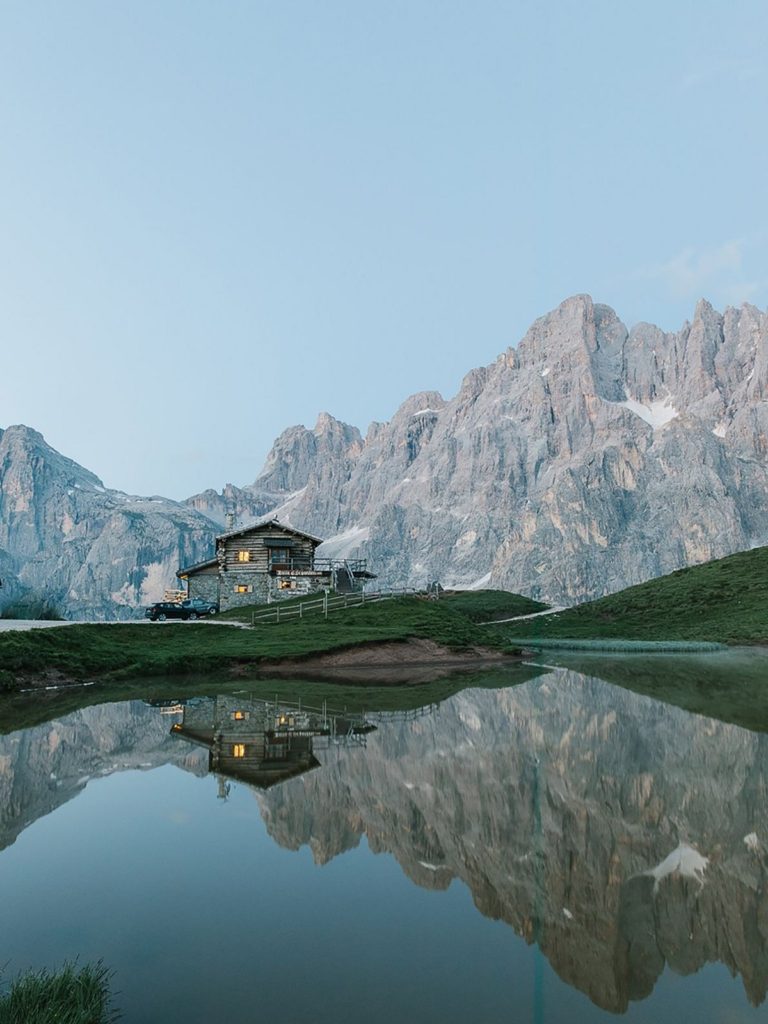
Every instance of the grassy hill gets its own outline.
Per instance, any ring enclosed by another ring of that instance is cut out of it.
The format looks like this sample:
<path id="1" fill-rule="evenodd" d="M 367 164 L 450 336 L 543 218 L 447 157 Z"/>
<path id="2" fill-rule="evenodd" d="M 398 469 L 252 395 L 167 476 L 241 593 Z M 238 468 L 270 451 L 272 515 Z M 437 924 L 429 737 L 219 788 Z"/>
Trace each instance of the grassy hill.
<path id="1" fill-rule="evenodd" d="M 320 616 L 287 622 L 258 624 L 255 629 L 244 629 L 234 624 L 195 622 L 73 625 L 43 630 L 0 633 L 0 689 L 18 689 L 20 679 L 40 678 L 52 672 L 77 680 L 217 672 L 240 665 L 257 671 L 260 663 L 289 658 L 301 658 L 369 643 L 425 637 L 458 652 L 479 645 L 505 649 L 507 642 L 497 629 L 478 625 L 469 618 L 477 604 L 486 614 L 482 591 L 455 604 L 449 600 L 431 601 L 416 597 L 405 597 L 352 609 L 336 611 L 326 619 Z M 243 608 L 237 614 L 248 623 L 251 609 Z"/>
<path id="2" fill-rule="evenodd" d="M 768 547 L 761 547 L 678 571 L 554 615 L 504 626 L 504 635 L 511 640 L 532 639 L 599 639 L 712 641 L 733 644 L 768 643 Z"/>
<path id="3" fill-rule="evenodd" d="M 481 591 L 465 591 L 449 592 L 441 599 L 448 602 L 450 608 L 459 611 L 473 622 L 490 622 L 496 620 L 531 614 L 545 610 L 549 606 L 535 600 L 510 592 L 490 590 Z"/>
<path id="4" fill-rule="evenodd" d="M 500 619 L 506 619 L 545 610 L 548 605 L 512 592 L 492 590 L 474 591 L 443 591 L 438 604 L 461 614 L 471 622 L 484 623 Z M 247 624 L 251 622 L 251 615 L 273 615 L 278 606 L 282 613 L 294 610 L 301 605 L 308 607 L 321 604 L 321 598 L 301 596 L 282 600 L 272 605 L 261 605 L 236 608 L 221 614 L 220 619 L 226 621 L 235 621 Z M 306 613 L 306 618 L 318 617 L 321 613 L 317 607 Z M 332 600 L 343 600 L 343 595 L 332 595 Z M 358 600 L 356 595 L 349 600 Z"/>

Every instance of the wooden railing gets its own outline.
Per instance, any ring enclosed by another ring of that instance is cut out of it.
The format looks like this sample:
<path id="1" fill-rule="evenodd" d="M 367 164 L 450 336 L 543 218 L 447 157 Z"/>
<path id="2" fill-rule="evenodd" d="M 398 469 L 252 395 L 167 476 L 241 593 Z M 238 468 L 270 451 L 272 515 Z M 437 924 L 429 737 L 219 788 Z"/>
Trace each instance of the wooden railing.
<path id="1" fill-rule="evenodd" d="M 336 572 L 354 574 L 367 572 L 367 559 L 342 559 L 320 558 L 311 559 L 307 557 L 294 558 L 277 556 L 268 563 L 269 570 L 293 572 L 315 572 L 323 574 Z"/>
<path id="2" fill-rule="evenodd" d="M 331 612 L 365 605 L 403 596 L 413 596 L 421 592 L 413 588 L 394 588 L 394 589 L 372 592 L 361 592 L 331 597 L 327 595 L 314 599 L 282 607 L 280 601 L 263 611 L 251 613 L 251 626 L 263 623 L 275 623 L 302 619 L 307 616 L 318 615 L 325 617 Z"/>

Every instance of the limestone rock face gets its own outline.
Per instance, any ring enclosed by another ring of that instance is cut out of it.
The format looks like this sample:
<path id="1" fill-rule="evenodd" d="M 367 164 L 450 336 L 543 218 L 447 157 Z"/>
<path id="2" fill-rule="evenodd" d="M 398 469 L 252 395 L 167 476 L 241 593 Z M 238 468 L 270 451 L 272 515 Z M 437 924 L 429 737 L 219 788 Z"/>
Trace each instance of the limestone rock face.
<path id="1" fill-rule="evenodd" d="M 324 414 L 314 429 L 290 428 L 279 437 L 259 478 L 245 491 L 297 526 L 329 539 L 333 556 L 368 556 L 384 583 L 419 585 L 435 578 L 450 585 L 502 587 L 561 604 L 591 598 L 676 569 L 768 542 L 768 315 L 749 305 L 720 314 L 702 300 L 691 321 L 675 334 L 641 322 L 629 332 L 611 309 L 579 294 L 535 322 L 517 347 L 508 349 L 492 365 L 471 371 L 452 401 L 428 391 L 408 399 L 388 423 L 372 423 L 364 440 L 357 431 Z"/>
<path id="2" fill-rule="evenodd" d="M 274 506 L 279 497 L 254 495 L 246 488 L 239 488 L 232 484 L 227 484 L 221 492 L 208 489 L 188 499 L 185 503 L 204 515 L 222 528 L 226 527 L 228 513 L 236 513 L 238 520 L 248 521 L 257 519 L 267 514 Z"/>
<path id="3" fill-rule="evenodd" d="M 288 428 L 275 441 L 258 481 L 254 484 L 241 489 L 228 485 L 220 495 L 212 489 L 188 499 L 188 504 L 219 522 L 223 523 L 227 512 L 233 513 L 240 524 L 273 512 L 279 505 L 282 518 L 287 520 L 295 509 L 303 519 L 305 508 L 323 506 L 326 516 L 326 532 L 336 532 L 342 517 L 340 498 L 352 470 L 363 449 L 363 440 L 358 429 L 342 423 L 323 412 L 312 431 L 302 426 Z"/>
<path id="4" fill-rule="evenodd" d="M 7 427 L 0 438 L 0 579 L 0 610 L 18 599 L 55 608 L 69 617 L 90 619 L 135 617 L 137 607 L 161 599 L 165 588 L 175 584 L 175 573 L 180 564 L 190 564 L 210 555 L 216 525 L 189 507 L 160 497 L 140 498 L 105 488 L 96 476 L 52 449 L 37 432 L 25 426 Z"/>

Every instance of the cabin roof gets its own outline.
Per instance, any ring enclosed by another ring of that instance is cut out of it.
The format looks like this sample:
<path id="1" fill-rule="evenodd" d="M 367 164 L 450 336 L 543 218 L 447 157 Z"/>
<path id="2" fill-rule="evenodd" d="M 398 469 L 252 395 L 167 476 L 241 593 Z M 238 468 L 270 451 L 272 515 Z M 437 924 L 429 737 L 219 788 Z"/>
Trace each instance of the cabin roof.
<path id="1" fill-rule="evenodd" d="M 309 540 L 314 544 L 318 545 L 322 543 L 322 539 L 302 531 L 296 529 L 276 519 L 272 519 L 267 521 L 254 523 L 220 535 L 215 538 L 217 542 L 237 537 L 250 533 L 256 533 L 268 529 L 272 530 L 277 529 L 286 533 Z"/>
<path id="2" fill-rule="evenodd" d="M 180 578 L 218 565 L 218 559 L 215 557 L 208 560 L 185 567 L 181 567 L 176 573 L 176 576 Z"/>

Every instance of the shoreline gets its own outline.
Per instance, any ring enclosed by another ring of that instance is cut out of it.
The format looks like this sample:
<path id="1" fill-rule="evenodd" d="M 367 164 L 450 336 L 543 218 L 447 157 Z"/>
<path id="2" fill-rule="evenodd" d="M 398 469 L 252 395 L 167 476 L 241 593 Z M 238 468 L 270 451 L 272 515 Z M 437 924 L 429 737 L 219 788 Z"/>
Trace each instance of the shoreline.
<path id="1" fill-rule="evenodd" d="M 288 657 L 258 664 L 258 671 L 277 677 L 292 678 L 310 673 L 320 681 L 357 682 L 361 685 L 413 685 L 434 680 L 451 672 L 470 671 L 494 665 L 515 664 L 522 662 L 522 652 L 507 652 L 497 649 L 480 646 L 457 650 L 424 638 L 412 638 L 402 641 L 368 641 L 354 646 L 299 658 Z"/>
<path id="2" fill-rule="evenodd" d="M 222 669 L 232 679 L 249 678 L 257 680 L 262 677 L 293 679 L 310 675 L 320 681 L 365 685 L 414 685 L 434 681 L 442 676 L 461 671 L 467 672 L 493 666 L 519 664 L 524 659 L 520 651 L 509 652 L 480 645 L 464 649 L 454 649 L 425 638 L 411 638 L 405 640 L 369 641 L 329 651 L 275 659 L 233 660 Z M 126 682 L 129 677 L 112 675 L 102 679 L 77 679 L 55 668 L 47 668 L 39 672 L 21 671 L 16 677 L 20 685 L 6 691 L 7 696 L 40 694 L 57 691 Z M 167 675 L 179 679 L 198 673 L 168 671 Z M 148 683 L 154 676 L 147 676 Z"/>

